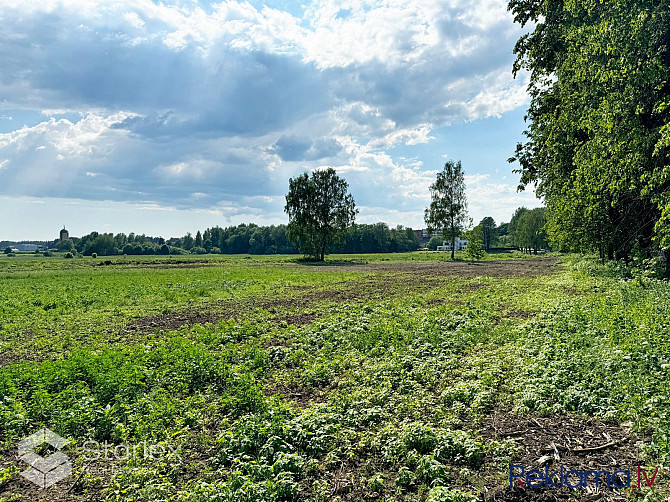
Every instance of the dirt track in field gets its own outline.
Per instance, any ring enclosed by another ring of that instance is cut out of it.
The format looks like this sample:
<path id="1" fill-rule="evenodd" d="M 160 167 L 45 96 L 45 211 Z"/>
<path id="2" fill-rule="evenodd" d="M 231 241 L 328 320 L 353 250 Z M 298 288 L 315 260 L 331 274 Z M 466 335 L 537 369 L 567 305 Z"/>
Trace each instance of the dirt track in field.
<path id="1" fill-rule="evenodd" d="M 530 278 L 557 272 L 559 266 L 555 258 L 536 258 L 531 259 L 473 262 L 436 262 L 416 263 L 410 262 L 355 264 L 294 265 L 298 267 L 309 267 L 309 271 L 320 270 L 326 272 L 351 271 L 368 273 L 360 279 L 332 284 L 329 288 L 323 289 L 299 285 L 289 286 L 287 292 L 279 296 L 250 298 L 216 302 L 202 307 L 138 318 L 129 322 L 125 327 L 125 332 L 151 332 L 157 330 L 176 330 L 186 325 L 212 323 L 233 319 L 241 319 L 258 308 L 269 311 L 268 320 L 299 326 L 309 324 L 317 317 L 309 310 L 320 303 L 329 302 L 364 301 L 379 300 L 399 296 L 438 285 L 444 277 L 474 278 L 479 277 L 526 277 Z M 472 285 L 476 290 L 484 285 Z"/>
<path id="2" fill-rule="evenodd" d="M 340 264 L 308 265 L 301 265 L 312 270 L 321 270 L 331 272 L 341 271 L 370 272 L 417 275 L 427 277 L 442 277 L 457 276 L 469 278 L 481 276 L 498 277 L 533 277 L 555 273 L 558 269 L 557 259 L 551 257 L 541 258 L 468 262 L 464 261 L 426 262 L 365 263 L 357 264 L 345 262 Z"/>

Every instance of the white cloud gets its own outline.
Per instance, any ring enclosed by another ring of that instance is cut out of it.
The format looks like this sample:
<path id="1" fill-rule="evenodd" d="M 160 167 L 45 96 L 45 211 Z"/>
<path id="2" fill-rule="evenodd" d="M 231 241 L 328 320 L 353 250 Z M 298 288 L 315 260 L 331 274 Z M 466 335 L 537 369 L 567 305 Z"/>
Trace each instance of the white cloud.
<path id="1" fill-rule="evenodd" d="M 133 27 L 138 29 L 143 27 L 146 23 L 139 16 L 136 12 L 127 12 L 123 14 L 123 18 Z"/>
<path id="2" fill-rule="evenodd" d="M 150 0 L 63 0 L 56 2 L 13 1 L 0 4 L 0 15 L 5 21 L 0 56 L 0 70 L 8 77 L 0 81 L 3 109 L 43 115 L 26 126 L 0 135 L 0 195 L 109 200 L 163 207 L 239 215 L 261 220 L 270 214 L 283 218 L 280 201 L 289 177 L 303 171 L 332 166 L 346 176 L 362 208 L 388 208 L 390 216 L 420 215 L 435 171 L 425 168 L 423 156 L 439 138 L 436 131 L 446 125 L 498 116 L 526 104 L 525 78 L 511 79 L 512 47 L 520 32 L 512 23 L 504 0 L 313 0 L 305 5 L 303 18 L 266 6 L 258 9 L 247 2 L 227 0 L 204 7 L 196 2 L 154 2 Z M 473 203 L 491 206 L 493 196 L 509 205 L 526 199 L 485 178 L 469 178 Z"/>

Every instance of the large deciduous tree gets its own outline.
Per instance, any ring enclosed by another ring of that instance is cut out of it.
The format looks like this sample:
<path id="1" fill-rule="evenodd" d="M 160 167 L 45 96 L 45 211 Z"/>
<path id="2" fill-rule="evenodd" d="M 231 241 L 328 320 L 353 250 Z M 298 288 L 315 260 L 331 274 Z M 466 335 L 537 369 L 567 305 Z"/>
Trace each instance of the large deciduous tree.
<path id="1" fill-rule="evenodd" d="M 514 72 L 530 71 L 527 141 L 517 146 L 516 155 L 509 160 L 521 163 L 521 188 L 532 183 L 546 204 L 549 238 L 563 248 L 579 250 L 600 250 L 602 257 L 629 260 L 632 253 L 653 254 L 655 246 L 670 246 L 670 28 L 670 3 L 666 0 L 510 0 L 508 6 L 519 24 L 533 23 L 534 30 L 520 38 L 516 45 Z"/>
<path id="2" fill-rule="evenodd" d="M 425 209 L 424 219 L 430 231 L 436 230 L 442 233 L 443 238 L 451 240 L 451 258 L 454 259 L 455 239 L 464 231 L 467 220 L 467 201 L 465 191 L 464 175 L 460 161 L 446 161 L 443 170 L 437 173 L 436 181 L 430 186 L 431 198 L 431 205 Z"/>
<path id="3" fill-rule="evenodd" d="M 324 261 L 328 245 L 344 230 L 354 222 L 357 211 L 353 197 L 348 191 L 348 183 L 337 175 L 333 168 L 314 171 L 310 177 L 307 172 L 289 181 L 289 191 L 286 197 L 285 211 L 289 217 L 289 223 L 287 229 L 287 237 L 302 254 L 312 256 L 319 261 Z"/>

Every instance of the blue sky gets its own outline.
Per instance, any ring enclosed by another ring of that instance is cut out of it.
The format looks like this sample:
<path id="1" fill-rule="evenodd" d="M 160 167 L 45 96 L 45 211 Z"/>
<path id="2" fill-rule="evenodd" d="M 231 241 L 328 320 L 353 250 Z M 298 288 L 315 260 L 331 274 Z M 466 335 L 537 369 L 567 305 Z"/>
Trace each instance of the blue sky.
<path id="1" fill-rule="evenodd" d="M 211 226 L 252 222 L 267 224 L 287 222 L 282 208 L 289 178 L 306 171 L 331 166 L 347 179 L 360 211 L 358 222 L 382 221 L 420 228 L 429 197 L 428 186 L 447 159 L 461 160 L 465 171 L 470 214 L 475 222 L 488 215 L 507 222 L 516 207 L 540 205 L 532 192 L 517 192 L 518 176 L 507 162 L 524 128 L 523 115 L 528 103 L 525 74 L 512 79 L 513 45 L 522 32 L 514 25 L 503 0 L 346 0 L 221 2 L 128 0 L 61 0 L 50 2 L 11 0 L 0 3 L 0 212 L 0 239 L 53 239 L 64 223 L 73 235 L 103 231 L 175 236 Z"/>

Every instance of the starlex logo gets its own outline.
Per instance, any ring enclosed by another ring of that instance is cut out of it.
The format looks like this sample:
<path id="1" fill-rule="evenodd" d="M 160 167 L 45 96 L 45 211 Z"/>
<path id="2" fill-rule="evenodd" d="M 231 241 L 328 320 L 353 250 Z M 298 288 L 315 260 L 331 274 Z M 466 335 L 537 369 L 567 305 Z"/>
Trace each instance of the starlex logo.
<path id="1" fill-rule="evenodd" d="M 19 474 L 25 478 L 43 489 L 49 487 L 70 475 L 72 471 L 72 467 L 69 457 L 59 451 L 45 458 L 33 451 L 45 443 L 58 450 L 64 447 L 69 441 L 63 438 L 49 429 L 43 428 L 19 442 L 18 449 L 19 460 L 20 459 L 31 467 Z"/>
<path id="2" fill-rule="evenodd" d="M 637 465 L 637 483 L 631 485 L 634 478 L 629 470 L 619 470 L 612 472 L 605 470 L 568 470 L 562 465 L 552 473 L 545 464 L 544 470 L 535 469 L 527 471 L 522 465 L 510 465 L 509 484 L 510 489 L 514 487 L 514 481 L 523 488 L 557 488 L 566 487 L 574 489 L 587 487 L 594 484 L 597 491 L 601 483 L 606 484 L 608 488 L 642 488 L 643 481 L 649 488 L 654 484 L 659 468 L 655 469 L 654 473 L 649 477 L 645 469 Z"/>

